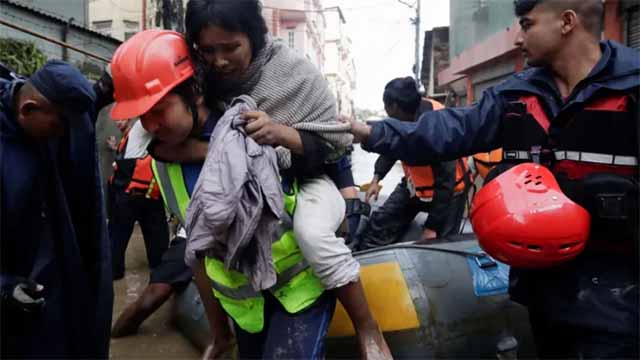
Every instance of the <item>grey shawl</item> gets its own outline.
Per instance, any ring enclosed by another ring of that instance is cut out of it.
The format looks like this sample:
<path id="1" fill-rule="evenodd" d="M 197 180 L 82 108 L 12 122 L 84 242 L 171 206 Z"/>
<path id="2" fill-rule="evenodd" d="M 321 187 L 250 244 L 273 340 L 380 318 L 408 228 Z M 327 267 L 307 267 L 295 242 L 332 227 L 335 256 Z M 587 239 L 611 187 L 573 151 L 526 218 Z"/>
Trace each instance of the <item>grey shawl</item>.
<path id="1" fill-rule="evenodd" d="M 301 130 L 315 132 L 328 142 L 334 149 L 334 153 L 341 153 L 352 141 L 352 137 L 349 133 L 350 125 L 338 121 L 337 115 L 336 101 L 328 86 L 327 82 L 321 73 L 311 62 L 279 40 L 272 40 L 268 38 L 265 46 L 255 57 L 249 67 L 244 78 L 237 82 L 237 86 L 229 95 L 236 96 L 242 94 L 248 94 L 257 102 L 258 110 L 266 112 L 276 122 Z M 291 164 L 291 156 L 289 150 L 279 147 L 277 151 L 279 168 L 288 168 Z"/>

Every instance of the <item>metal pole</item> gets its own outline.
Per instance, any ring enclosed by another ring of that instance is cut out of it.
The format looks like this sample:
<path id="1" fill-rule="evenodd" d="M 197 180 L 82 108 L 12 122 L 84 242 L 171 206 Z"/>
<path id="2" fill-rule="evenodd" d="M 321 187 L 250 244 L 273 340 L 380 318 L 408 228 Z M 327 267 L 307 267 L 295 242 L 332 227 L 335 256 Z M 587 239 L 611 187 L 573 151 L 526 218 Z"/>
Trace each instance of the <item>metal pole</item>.
<path id="1" fill-rule="evenodd" d="M 420 78 L 420 26 L 421 20 L 420 16 L 421 6 L 421 0 L 417 0 L 416 7 L 415 30 L 415 71 L 415 79 L 418 86 L 420 88 L 421 79 Z"/>
<path id="2" fill-rule="evenodd" d="M 34 36 L 53 43 L 66 48 L 71 49 L 78 52 L 90 57 L 109 63 L 111 60 L 84 50 L 78 48 L 65 42 L 60 41 L 39 33 L 35 32 L 14 24 L 7 22 L 4 20 L 0 19 L 0 24 Z"/>
<path id="3" fill-rule="evenodd" d="M 143 31 L 146 30 L 147 11 L 146 6 L 147 5 L 146 0 L 142 0 L 142 26 L 141 28 Z"/>

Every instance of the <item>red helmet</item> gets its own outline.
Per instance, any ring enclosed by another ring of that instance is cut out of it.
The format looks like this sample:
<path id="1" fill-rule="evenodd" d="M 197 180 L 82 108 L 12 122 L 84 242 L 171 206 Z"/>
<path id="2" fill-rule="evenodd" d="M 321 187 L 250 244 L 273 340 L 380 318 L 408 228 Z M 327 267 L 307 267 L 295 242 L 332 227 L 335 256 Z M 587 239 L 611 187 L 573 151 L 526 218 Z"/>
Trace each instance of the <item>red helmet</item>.
<path id="1" fill-rule="evenodd" d="M 523 268 L 539 268 L 550 267 L 573 259 L 583 250 L 589 234 L 590 216 L 586 210 L 572 201 L 562 193 L 559 186 L 552 173 L 545 167 L 532 163 L 526 163 L 514 167 L 489 182 L 478 192 L 473 201 L 471 209 L 471 220 L 474 230 L 483 249 L 493 257 L 514 267 Z"/>
<path id="2" fill-rule="evenodd" d="M 147 30 L 138 33 L 125 42 L 116 50 L 111 63 L 111 69 L 114 86 L 115 104 L 111 111 L 111 118 L 116 119 L 125 119 L 137 117 L 145 113 L 172 89 L 194 74 L 194 68 L 191 61 L 187 45 L 182 35 L 174 31 L 162 30 Z"/>

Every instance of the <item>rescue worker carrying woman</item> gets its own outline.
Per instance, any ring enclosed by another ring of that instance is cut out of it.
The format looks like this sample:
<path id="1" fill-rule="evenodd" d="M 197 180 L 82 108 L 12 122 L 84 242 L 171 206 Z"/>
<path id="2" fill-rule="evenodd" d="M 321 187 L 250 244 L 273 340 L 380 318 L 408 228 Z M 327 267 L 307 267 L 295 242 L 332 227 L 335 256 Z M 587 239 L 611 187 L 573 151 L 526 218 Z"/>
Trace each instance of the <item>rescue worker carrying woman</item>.
<path id="1" fill-rule="evenodd" d="M 381 207 L 374 211 L 359 239 L 358 249 L 363 250 L 391 244 L 399 241 L 419 212 L 428 212 L 428 217 L 423 226 L 422 241 L 457 234 L 460 227 L 466 201 L 466 194 L 471 182 L 469 169 L 464 158 L 453 161 L 435 162 L 426 166 L 412 166 L 405 163 L 402 164 L 405 175 Z M 434 100 L 422 99 L 413 77 L 392 79 L 385 87 L 383 101 L 388 117 L 412 123 L 422 112 L 443 109 L 442 105 Z M 377 199 L 380 189 L 379 183 L 393 167 L 397 159 L 382 155 L 376 160 L 374 176 L 367 191 L 365 200 L 368 201 L 373 197 Z"/>
<path id="2" fill-rule="evenodd" d="M 600 41 L 602 30 L 603 4 L 601 0 L 517 0 L 514 9 L 522 27 L 514 43 L 526 58 L 530 68 L 485 91 L 480 101 L 472 106 L 424 113 L 415 124 L 390 119 L 368 126 L 352 121 L 352 131 L 365 149 L 417 164 L 425 164 L 503 148 L 503 160 L 493 171 L 500 173 L 522 162 L 540 163 L 552 172 L 566 196 L 589 212 L 591 220 L 589 237 L 583 252 L 572 260 L 553 266 L 533 268 L 512 267 L 510 275 L 510 294 L 512 299 L 528 307 L 533 332 L 539 356 L 543 358 L 639 358 L 638 219 L 638 93 L 640 86 L 640 53 L 613 41 Z M 545 177 L 541 173 L 522 183 L 533 187 Z M 526 236 L 542 231 L 534 225 L 527 224 Z M 523 251 L 536 252 L 537 248 L 524 247 Z M 490 186 L 497 178 L 484 185 Z"/>
<path id="3" fill-rule="evenodd" d="M 228 327 L 227 314 L 231 316 L 236 326 L 236 336 L 241 356 L 275 357 L 274 352 L 286 349 L 286 356 L 300 358 L 322 357 L 324 349 L 324 339 L 336 300 L 308 268 L 296 266 L 296 271 L 303 270 L 305 277 L 281 281 L 287 286 L 277 292 L 261 291 L 251 298 L 233 298 L 234 292 L 226 292 L 220 287 L 242 278 L 243 273 L 218 267 L 213 257 L 200 257 L 194 269 L 197 284 L 207 311 L 213 337 L 207 356 L 215 357 L 227 351 L 234 342 L 232 332 Z M 194 69 L 184 40 L 161 41 L 160 38 L 179 37 L 176 33 L 159 31 L 154 36 L 139 40 L 148 31 L 138 34 L 123 44 L 115 54 L 112 67 L 116 92 L 116 105 L 111 113 L 114 118 L 140 116 L 143 126 L 158 139 L 151 152 L 154 157 L 163 158 L 167 148 L 184 149 L 181 145 L 190 139 L 198 139 L 203 124 L 216 124 L 220 113 L 205 106 L 201 96 L 185 97 L 184 92 L 193 94 L 197 90 L 193 80 Z M 295 220 L 306 173 L 322 167 L 326 158 L 313 152 L 306 154 L 307 149 L 322 149 L 327 146 L 319 136 L 296 130 L 305 140 L 303 152 L 293 154 L 290 170 L 291 186 L 285 198 L 285 205 L 295 201 L 297 206 L 288 208 Z M 282 234 L 273 245 L 273 259 L 277 269 L 287 270 L 291 265 L 290 260 L 297 259 L 303 264 L 305 259 L 292 232 L 288 231 Z M 158 182 L 173 184 L 169 187 L 161 186 L 166 203 L 184 220 L 186 208 L 193 190 L 175 186 L 174 180 L 180 178 L 173 169 L 168 174 L 173 180 Z M 255 1 L 226 3 L 228 7 L 249 7 L 249 16 L 260 16 L 259 7 Z M 385 354 L 374 339 L 363 343 L 363 349 L 375 355 Z M 237 305 L 246 301 L 264 306 L 241 309 Z M 250 54 L 250 41 L 245 34 L 240 45 Z M 371 314 L 359 302 L 355 302 L 360 314 Z M 310 331 L 301 333 L 290 330 L 302 325 Z M 365 328 L 362 332 L 363 340 L 371 335 Z M 248 124 L 245 128 L 250 135 L 255 132 Z M 195 157 L 193 153 L 186 152 L 178 155 Z M 282 258 L 290 263 L 283 269 Z M 162 172 L 156 165 L 156 177 Z M 388 350 L 380 334 L 380 338 L 388 355 Z M 219 131 L 228 131 L 226 126 Z M 199 154 L 200 162 L 205 157 Z M 218 207 L 226 204 L 211 204 Z M 293 333 L 295 341 L 290 341 Z M 242 33 L 230 33 L 235 36 Z"/>

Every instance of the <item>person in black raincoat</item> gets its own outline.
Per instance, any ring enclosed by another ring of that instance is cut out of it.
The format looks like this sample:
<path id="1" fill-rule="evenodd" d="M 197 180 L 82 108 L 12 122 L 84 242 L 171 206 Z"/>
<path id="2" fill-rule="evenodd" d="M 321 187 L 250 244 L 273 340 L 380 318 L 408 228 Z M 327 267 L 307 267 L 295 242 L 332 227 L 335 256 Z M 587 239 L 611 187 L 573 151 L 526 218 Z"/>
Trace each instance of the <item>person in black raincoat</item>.
<path id="1" fill-rule="evenodd" d="M 95 142 L 94 124 L 99 107 L 108 102 L 97 98 L 94 88 L 77 69 L 62 61 L 52 60 L 27 79 L 0 79 L 0 130 L 1 203 L 0 272 L 1 320 L 0 345 L 2 358 L 108 358 L 109 336 L 113 299 L 110 252 L 106 235 L 105 217 Z"/>

